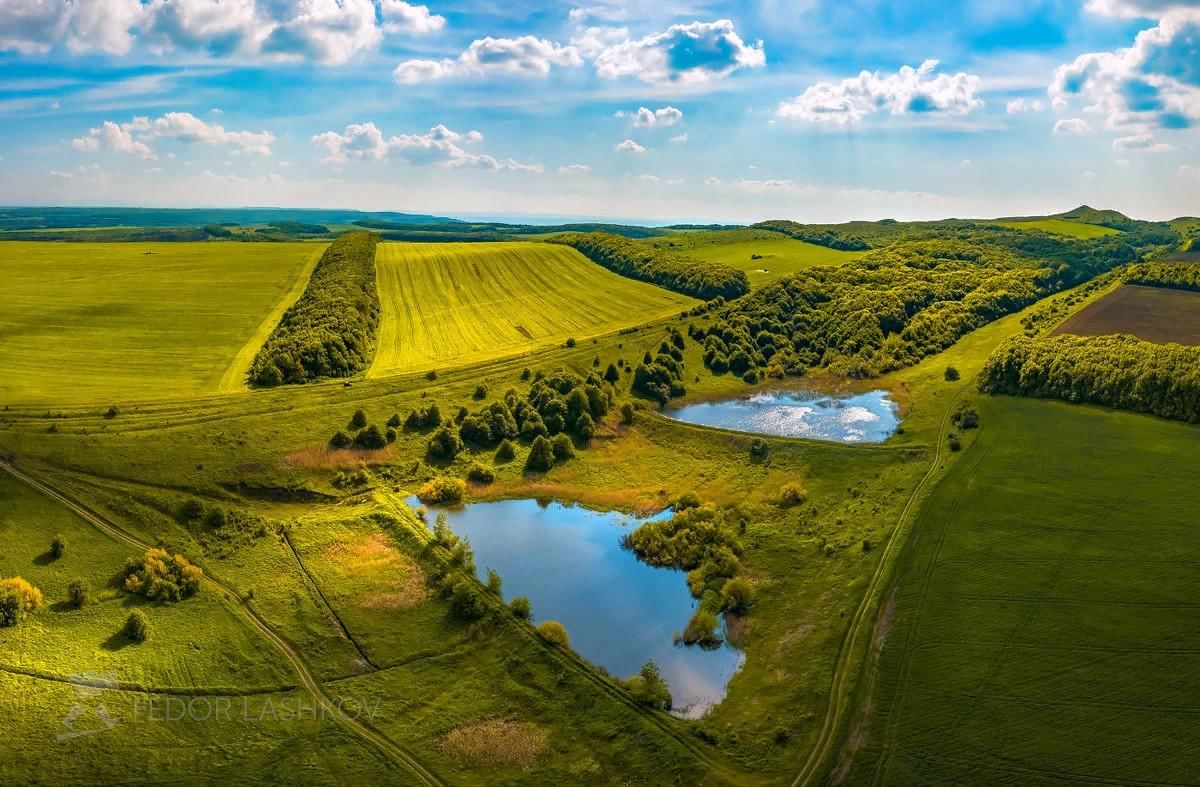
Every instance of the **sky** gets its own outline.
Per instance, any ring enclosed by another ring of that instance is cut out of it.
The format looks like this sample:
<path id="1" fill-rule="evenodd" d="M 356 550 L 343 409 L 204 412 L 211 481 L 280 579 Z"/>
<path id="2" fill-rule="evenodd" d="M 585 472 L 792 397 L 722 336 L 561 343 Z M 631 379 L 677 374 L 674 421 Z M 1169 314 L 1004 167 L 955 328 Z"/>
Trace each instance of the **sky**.
<path id="1" fill-rule="evenodd" d="M 260 206 L 340 208 L 515 217 L 535 215 L 643 221 L 746 222 L 780 217 L 807 222 L 1028 215 L 1061 212 L 1084 203 L 1152 220 L 1200 213 L 1200 0 L 809 0 L 609 2 L 334 0 L 0 0 L 0 202 L 19 205 Z"/>

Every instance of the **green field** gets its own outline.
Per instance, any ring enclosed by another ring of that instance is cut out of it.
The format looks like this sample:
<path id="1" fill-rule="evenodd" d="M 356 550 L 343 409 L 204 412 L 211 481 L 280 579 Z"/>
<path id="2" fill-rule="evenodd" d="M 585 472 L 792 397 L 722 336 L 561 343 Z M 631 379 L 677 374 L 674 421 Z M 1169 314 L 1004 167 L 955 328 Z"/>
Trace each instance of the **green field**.
<path id="1" fill-rule="evenodd" d="M 1195 614 L 1200 536 L 1186 512 L 1200 507 L 1200 493 L 1192 480 L 1200 470 L 1195 454 L 1196 428 L 1151 418 L 1068 405 L 1002 397 L 977 403 L 985 424 L 976 444 L 940 483 L 922 512 L 899 566 L 898 588 L 890 600 L 879 682 L 883 690 L 871 733 L 851 772 L 854 783 L 1059 783 L 1072 782 L 1178 783 L 1190 781 L 1200 766 L 1200 742 L 1194 722 L 1200 690 L 1200 655 Z"/>
<path id="2" fill-rule="evenodd" d="M 178 398 L 239 388 L 253 356 L 291 298 L 299 294 L 307 271 L 325 244 L 134 243 L 80 244 L 0 242 L 0 338 L 0 365 L 6 372 L 0 380 L 0 403 L 98 403 L 160 398 Z"/>
<path id="3" fill-rule="evenodd" d="M 1052 218 L 1045 219 L 995 222 L 1000 225 L 1011 228 L 1025 230 L 1038 230 L 1054 234 L 1065 235 L 1084 240 L 1097 238 L 1118 233 L 1119 231 L 1108 227 L 1064 219 Z"/>
<path id="4" fill-rule="evenodd" d="M 648 244 L 667 248 L 696 259 L 720 263 L 745 271 L 753 289 L 782 277 L 816 266 L 838 266 L 862 256 L 863 252 L 842 251 L 801 241 L 768 230 L 722 230 L 685 232 L 643 241 Z"/>
<path id="5" fill-rule="evenodd" d="M 372 377 L 482 361 L 531 351 L 560 343 L 571 337 L 581 340 L 691 308 L 695 301 L 659 288 L 620 277 L 592 263 L 572 248 L 548 244 L 508 242 L 500 243 L 380 243 L 377 253 L 377 279 L 383 314 L 375 359 L 368 375 Z"/>

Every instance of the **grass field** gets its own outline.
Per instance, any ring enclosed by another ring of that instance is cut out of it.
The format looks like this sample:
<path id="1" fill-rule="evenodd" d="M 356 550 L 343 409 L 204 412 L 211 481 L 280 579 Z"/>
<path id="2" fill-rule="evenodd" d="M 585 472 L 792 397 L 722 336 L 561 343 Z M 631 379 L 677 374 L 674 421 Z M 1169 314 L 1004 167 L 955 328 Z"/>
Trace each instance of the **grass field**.
<path id="1" fill-rule="evenodd" d="M 885 614 L 878 711 L 869 739 L 848 775 L 852 783 L 1181 783 L 1191 781 L 1200 766 L 1200 738 L 1194 720 L 1200 709 L 1200 632 L 1195 615 L 1200 534 L 1183 512 L 1200 506 L 1200 492 L 1192 481 L 1200 469 L 1194 450 L 1196 428 L 1151 418 L 1056 403 L 1000 398 L 978 402 L 984 426 L 977 442 L 939 485 L 921 515 L 900 564 L 898 588 Z"/>
<path id="2" fill-rule="evenodd" d="M 568 247 L 547 244 L 510 242 L 501 243 L 382 243 L 377 250 L 377 281 L 383 312 L 375 360 L 368 375 L 374 377 L 498 358 L 559 344 L 571 337 L 581 340 L 685 310 L 696 303 L 692 299 L 612 274 Z"/>
<path id="3" fill-rule="evenodd" d="M 1054 234 L 1065 235 L 1084 240 L 1097 238 L 1119 233 L 1119 231 L 1108 227 L 1063 219 L 1047 218 L 1035 220 L 996 222 L 1002 226 L 1024 230 L 1038 230 Z"/>
<path id="4" fill-rule="evenodd" d="M 1059 326 L 1053 333 L 1091 336 L 1121 333 L 1134 335 L 1146 341 L 1161 343 L 1174 342 L 1189 345 L 1200 345 L 1200 293 L 1166 288 L 1131 285 L 1123 285 L 1075 314 Z"/>
<path id="5" fill-rule="evenodd" d="M 0 366 L 6 371 L 0 381 L 0 403 L 100 403 L 157 398 L 177 398 L 238 388 L 262 338 L 294 294 L 307 266 L 322 252 L 323 244 L 138 243 L 82 244 L 0 242 Z"/>
<path id="6" fill-rule="evenodd" d="M 862 256 L 863 252 L 842 251 L 804 242 L 768 230 L 723 230 L 687 232 L 646 240 L 647 244 L 669 248 L 686 256 L 727 265 L 745 271 L 753 289 L 803 269 L 820 266 L 838 266 Z"/>

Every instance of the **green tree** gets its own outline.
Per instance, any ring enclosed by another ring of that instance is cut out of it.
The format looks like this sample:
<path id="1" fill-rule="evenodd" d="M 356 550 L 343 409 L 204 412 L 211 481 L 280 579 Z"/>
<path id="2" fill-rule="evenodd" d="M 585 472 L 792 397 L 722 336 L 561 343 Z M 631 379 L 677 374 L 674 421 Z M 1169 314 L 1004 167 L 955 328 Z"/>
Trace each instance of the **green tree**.
<path id="1" fill-rule="evenodd" d="M 142 643 L 146 641 L 149 635 L 149 625 L 146 615 L 140 610 L 134 610 L 128 617 L 123 631 L 127 639 L 136 643 Z"/>
<path id="2" fill-rule="evenodd" d="M 68 600 L 70 604 L 76 608 L 82 608 L 88 602 L 89 596 L 87 588 L 85 584 L 82 580 L 75 580 L 68 585 Z"/>
<path id="3" fill-rule="evenodd" d="M 367 425 L 367 416 L 362 408 L 356 410 L 349 423 L 349 428 L 356 430 L 361 429 Z"/>
<path id="4" fill-rule="evenodd" d="M 534 471 L 547 471 L 554 465 L 554 450 L 550 441 L 544 436 L 540 435 L 533 440 L 526 462 L 526 469 Z"/>
<path id="5" fill-rule="evenodd" d="M 624 683 L 636 701 L 640 703 L 656 709 L 667 711 L 671 710 L 673 702 L 669 688 L 662 676 L 658 666 L 653 660 L 648 660 L 638 673 Z"/>
<path id="6" fill-rule="evenodd" d="M 526 620 L 530 619 L 532 616 L 531 604 L 528 598 L 524 596 L 519 596 L 512 599 L 510 603 L 510 608 L 516 617 Z"/>
<path id="7" fill-rule="evenodd" d="M 489 591 L 498 597 L 502 597 L 502 577 L 494 570 L 488 567 L 487 572 L 487 580 L 486 585 Z"/>
<path id="8" fill-rule="evenodd" d="M 575 454 L 574 447 L 570 438 L 566 434 L 560 433 L 554 437 L 551 443 L 551 448 L 554 460 L 561 462 L 574 458 Z"/>
<path id="9" fill-rule="evenodd" d="M 62 534 L 58 534 L 53 537 L 50 548 L 50 554 L 55 560 L 62 558 L 67 548 L 67 543 L 65 538 Z"/>
<path id="10" fill-rule="evenodd" d="M 494 460 L 498 463 L 511 462 L 515 457 L 515 446 L 513 442 L 507 438 L 502 440 L 497 449 Z"/>
<path id="11" fill-rule="evenodd" d="M 463 449 L 463 443 L 456 431 L 444 424 L 434 432 L 428 443 L 428 453 L 435 458 L 451 460 Z"/>

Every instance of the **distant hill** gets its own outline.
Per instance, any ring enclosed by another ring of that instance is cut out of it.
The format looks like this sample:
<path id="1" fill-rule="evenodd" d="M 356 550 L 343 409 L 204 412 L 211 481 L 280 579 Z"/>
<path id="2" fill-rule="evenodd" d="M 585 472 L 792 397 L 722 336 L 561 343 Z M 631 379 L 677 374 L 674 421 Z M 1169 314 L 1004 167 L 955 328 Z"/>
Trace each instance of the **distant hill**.
<path id="1" fill-rule="evenodd" d="M 1082 205 L 1075 209 L 1048 218 L 1058 218 L 1105 226 L 1111 226 L 1122 223 L 1130 223 L 1134 220 L 1116 210 L 1105 210 L 1095 209 L 1086 205 Z"/>
<path id="2" fill-rule="evenodd" d="M 261 225 L 294 223 L 311 225 L 350 224 L 360 221 L 384 221 L 394 224 L 455 224 L 457 220 L 433 215 L 347 210 L 264 208 L 205 208 L 183 209 L 102 207 L 0 207 L 0 231 L 67 228 L 138 227 L 203 227 L 207 225 Z"/>

